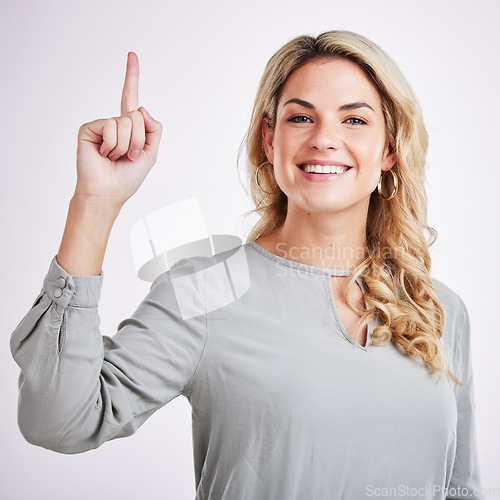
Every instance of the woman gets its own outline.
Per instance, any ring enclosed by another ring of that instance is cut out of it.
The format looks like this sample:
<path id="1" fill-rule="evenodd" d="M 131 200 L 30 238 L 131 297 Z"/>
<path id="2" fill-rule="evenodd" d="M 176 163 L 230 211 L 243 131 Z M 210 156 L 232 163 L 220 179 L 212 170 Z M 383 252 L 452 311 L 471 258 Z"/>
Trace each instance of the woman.
<path id="1" fill-rule="evenodd" d="M 444 285 L 430 278 L 425 195 L 422 189 L 427 137 L 418 105 L 406 81 L 392 61 L 373 42 L 351 32 L 333 31 L 314 37 L 298 37 L 271 57 L 260 84 L 247 139 L 252 194 L 261 217 L 245 246 L 210 258 L 184 260 L 158 279 L 132 318 L 122 322 L 115 337 L 100 337 L 97 309 L 101 267 L 109 232 L 124 202 L 134 193 L 155 161 L 162 127 L 137 102 L 138 64 L 135 54 L 129 55 L 120 117 L 88 123 L 80 129 L 77 162 L 78 180 L 61 246 L 44 283 L 44 290 L 12 337 L 12 351 L 21 368 L 19 420 L 21 430 L 29 442 L 65 453 L 81 452 L 99 446 L 103 441 L 132 434 L 153 412 L 181 393 L 192 405 L 197 499 L 356 499 L 371 496 L 402 496 L 422 498 L 479 498 L 472 379 L 467 311 L 460 298 Z"/>

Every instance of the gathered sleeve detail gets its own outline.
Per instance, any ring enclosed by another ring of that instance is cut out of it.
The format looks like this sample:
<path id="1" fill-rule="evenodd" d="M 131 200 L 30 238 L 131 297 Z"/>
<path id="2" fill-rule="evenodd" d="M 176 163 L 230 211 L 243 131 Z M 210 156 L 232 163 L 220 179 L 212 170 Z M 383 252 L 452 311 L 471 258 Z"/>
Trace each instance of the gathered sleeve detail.
<path id="1" fill-rule="evenodd" d="M 100 335 L 98 306 L 103 276 L 71 276 L 62 269 L 54 258 L 44 282 L 42 291 L 29 311 L 13 333 L 11 340 L 12 355 L 20 367 L 18 423 L 22 434 L 31 443 L 63 453 L 76 453 L 95 448 L 107 440 L 131 435 L 152 413 L 183 392 L 195 373 L 201 359 L 206 341 L 206 315 L 202 306 L 207 301 L 203 287 L 198 287 L 198 315 L 187 319 L 183 317 L 169 272 L 165 273 L 153 283 L 149 293 L 130 318 L 120 323 L 117 333 L 113 337 Z M 176 268 L 176 273 L 189 276 L 189 269 Z"/>

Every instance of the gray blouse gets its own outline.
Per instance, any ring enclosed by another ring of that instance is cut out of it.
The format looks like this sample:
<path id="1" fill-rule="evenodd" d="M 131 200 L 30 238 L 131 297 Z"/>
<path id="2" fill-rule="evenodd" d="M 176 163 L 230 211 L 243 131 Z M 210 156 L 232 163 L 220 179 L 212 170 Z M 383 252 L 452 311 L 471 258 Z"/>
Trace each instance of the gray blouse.
<path id="1" fill-rule="evenodd" d="M 375 347 L 371 342 L 374 323 L 369 324 L 366 347 L 355 343 L 343 329 L 332 295 L 330 275 L 346 274 L 301 264 L 271 254 L 254 242 L 209 258 L 186 259 L 158 278 L 132 317 L 122 322 L 115 336 L 101 336 L 97 307 L 102 277 L 70 276 L 53 260 L 39 297 L 12 336 L 11 349 L 20 368 L 19 427 L 28 442 L 64 453 L 77 453 L 98 447 L 103 442 L 132 434 L 151 414 L 182 393 L 192 406 L 196 499 L 277 500 L 321 500 L 404 497 L 436 499 L 453 498 L 480 498 L 468 316 L 464 304 L 456 294 L 436 280 L 434 284 L 447 313 L 443 343 L 450 367 L 463 385 L 430 374 L 422 362 L 406 355 L 393 343 Z"/>

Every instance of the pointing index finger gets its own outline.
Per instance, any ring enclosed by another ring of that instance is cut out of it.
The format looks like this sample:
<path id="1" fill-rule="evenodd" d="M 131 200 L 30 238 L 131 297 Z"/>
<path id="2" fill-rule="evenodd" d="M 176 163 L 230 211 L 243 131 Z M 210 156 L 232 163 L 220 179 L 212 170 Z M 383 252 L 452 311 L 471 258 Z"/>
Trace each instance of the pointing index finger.
<path id="1" fill-rule="evenodd" d="M 129 112 L 137 110 L 139 105 L 138 100 L 139 74 L 139 63 L 137 55 L 133 52 L 128 52 L 126 73 L 121 102 L 121 114 L 123 115 Z"/>

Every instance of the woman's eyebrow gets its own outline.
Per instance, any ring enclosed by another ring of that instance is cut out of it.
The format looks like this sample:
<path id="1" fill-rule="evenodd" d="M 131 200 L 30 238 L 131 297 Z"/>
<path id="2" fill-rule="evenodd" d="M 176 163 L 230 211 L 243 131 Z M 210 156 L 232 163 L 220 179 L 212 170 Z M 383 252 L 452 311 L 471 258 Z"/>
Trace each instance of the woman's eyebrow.
<path id="1" fill-rule="evenodd" d="M 314 105 L 306 101 L 296 98 L 292 98 L 283 105 L 285 106 L 291 103 L 295 103 L 299 105 L 307 108 L 313 110 L 315 109 Z"/>
<path id="2" fill-rule="evenodd" d="M 352 102 L 354 103 L 345 104 L 339 107 L 337 111 L 347 111 L 361 108 L 365 107 L 370 109 L 370 110 L 374 111 L 374 110 L 370 105 L 365 102 Z"/>
<path id="3" fill-rule="evenodd" d="M 375 111 L 367 102 L 361 102 L 357 101 L 359 102 L 354 102 L 342 105 L 338 109 L 338 111 L 347 111 L 361 108 L 365 107 L 371 109 L 369 110 Z M 297 98 L 293 98 L 289 100 L 283 105 L 285 106 L 291 103 L 295 103 L 299 105 L 312 110 L 316 109 L 312 103 Z"/>

